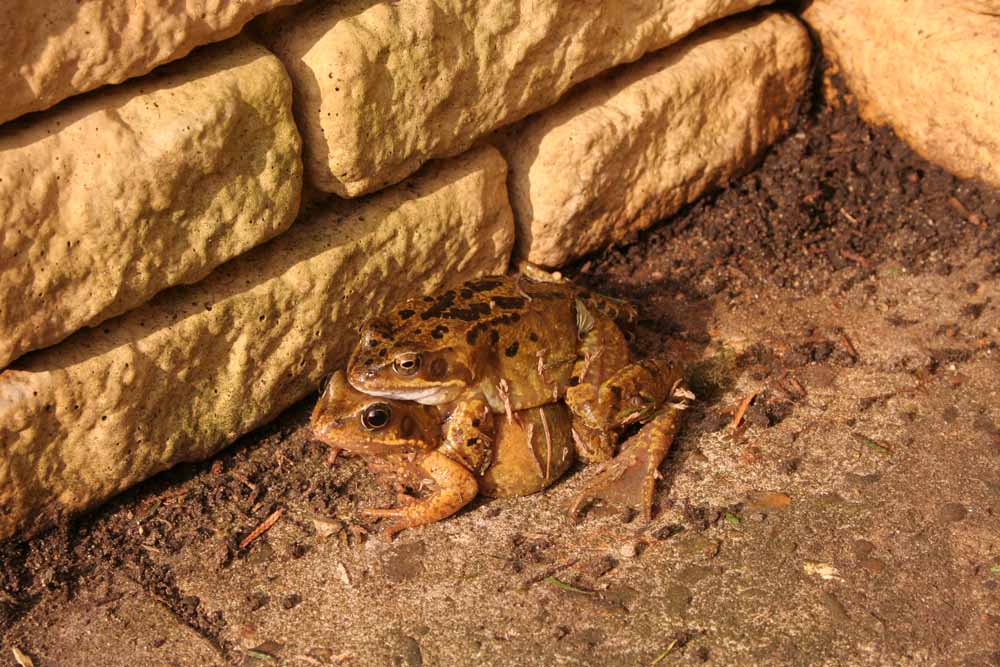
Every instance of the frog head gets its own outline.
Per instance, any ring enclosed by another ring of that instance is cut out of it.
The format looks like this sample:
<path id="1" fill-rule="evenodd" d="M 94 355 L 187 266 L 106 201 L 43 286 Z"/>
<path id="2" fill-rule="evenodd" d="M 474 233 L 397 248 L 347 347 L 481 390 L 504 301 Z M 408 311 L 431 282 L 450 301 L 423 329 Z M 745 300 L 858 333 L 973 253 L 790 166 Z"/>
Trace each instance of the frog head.
<path id="1" fill-rule="evenodd" d="M 348 363 L 348 380 L 353 387 L 369 395 L 430 405 L 436 405 L 453 401 L 475 383 L 481 363 L 481 350 L 467 342 L 464 330 L 451 323 L 431 319 L 416 323 L 408 322 L 398 323 L 389 318 L 372 318 L 362 326 L 360 339 Z M 403 307 L 395 316 L 398 320 L 401 314 L 407 317 L 413 312 Z"/>
<path id="2" fill-rule="evenodd" d="M 328 445 L 354 453 L 379 456 L 432 450 L 439 445 L 441 427 L 437 409 L 418 404 L 384 399 L 359 392 L 349 385 L 343 372 L 338 370 L 331 378 L 312 412 L 310 424 L 314 437 Z"/>

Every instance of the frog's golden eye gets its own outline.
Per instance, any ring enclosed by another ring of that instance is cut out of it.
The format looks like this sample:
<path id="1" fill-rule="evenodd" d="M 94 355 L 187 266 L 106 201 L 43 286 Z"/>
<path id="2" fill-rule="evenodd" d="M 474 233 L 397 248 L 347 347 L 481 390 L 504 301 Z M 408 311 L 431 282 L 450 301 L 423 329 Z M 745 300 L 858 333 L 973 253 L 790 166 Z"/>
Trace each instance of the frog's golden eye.
<path id="1" fill-rule="evenodd" d="M 363 427 L 367 430 L 371 431 L 381 429 L 388 425 L 391 419 L 391 409 L 389 405 L 385 403 L 376 403 L 366 407 L 361 416 L 361 422 Z"/>
<path id="2" fill-rule="evenodd" d="M 395 372 L 401 375 L 413 375 L 419 369 L 421 360 L 419 354 L 410 352 L 401 354 L 396 357 L 393 362 L 393 368 Z"/>

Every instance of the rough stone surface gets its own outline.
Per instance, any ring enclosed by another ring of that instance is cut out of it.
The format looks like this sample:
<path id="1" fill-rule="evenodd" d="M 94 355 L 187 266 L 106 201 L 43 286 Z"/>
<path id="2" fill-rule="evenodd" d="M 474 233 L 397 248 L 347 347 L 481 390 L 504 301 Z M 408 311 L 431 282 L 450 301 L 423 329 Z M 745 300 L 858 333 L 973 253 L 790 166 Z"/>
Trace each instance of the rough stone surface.
<path id="1" fill-rule="evenodd" d="M 922 156 L 961 176 L 978 178 L 1000 186 L 1000 37 L 1000 0 L 891 0 L 870 3 L 862 0 L 813 0 L 802 15 L 818 33 L 825 53 L 838 63 L 858 101 L 863 116 L 872 123 L 889 125 Z"/>
<path id="2" fill-rule="evenodd" d="M 177 462 L 203 459 L 314 390 L 324 376 L 345 360 L 362 319 L 399 299 L 478 275 L 505 271 L 513 241 L 513 223 L 505 189 L 506 166 L 496 150 L 487 147 L 430 169 L 399 187 L 379 194 L 361 204 L 339 201 L 305 216 L 284 235 L 220 267 L 202 282 L 166 291 L 143 306 L 96 329 L 79 333 L 55 347 L 27 357 L 0 375 L 0 540 L 22 526 L 30 530 L 64 513 L 84 509 Z"/>
<path id="3" fill-rule="evenodd" d="M 292 117 L 290 83 L 280 62 L 263 48 L 243 39 L 202 51 L 149 77 L 69 102 L 57 109 L 12 123 L 0 131 L 0 368 L 22 353 L 58 342 L 82 326 L 94 325 L 140 304 L 165 287 L 199 280 L 215 266 L 288 228 L 298 211 L 302 177 L 300 139 Z"/>
<path id="4" fill-rule="evenodd" d="M 587 85 L 552 108 L 527 120 L 497 136 L 510 165 L 511 202 L 517 219 L 519 253 L 531 262 L 552 267 L 624 238 L 668 215 L 748 166 L 759 153 L 787 129 L 805 85 L 810 61 L 810 43 L 804 27 L 788 15 L 773 14 L 751 18 L 733 18 L 685 42 Z"/>
<path id="5" fill-rule="evenodd" d="M 482 135 L 552 104 L 573 85 L 618 64 L 634 61 L 645 53 L 671 44 L 704 24 L 770 0 L 621 0 L 612 3 L 599 0 L 418 0 L 396 3 L 355 0 L 318 5 L 280 25 L 268 25 L 261 34 L 285 63 L 296 85 L 296 107 L 306 143 L 306 175 L 320 189 L 351 197 L 399 181 L 429 159 L 457 154 Z"/>
<path id="6" fill-rule="evenodd" d="M 289 4 L 299 0 L 241 0 L 235 3 L 216 0 L 187 0 L 183 3 L 140 0 L 125 3 L 115 0 L 88 0 L 84 2 L 40 2 L 36 0 L 5 0 L 0 6 L 0 42 L 3 46 L 3 56 L 0 60 L 0 90 L 5 91 L 0 101 L 0 123 L 29 112 L 46 109 L 66 98 L 103 86 L 147 73 L 158 65 L 186 56 L 195 46 L 228 38 L 238 33 L 249 19 L 276 6 Z"/>

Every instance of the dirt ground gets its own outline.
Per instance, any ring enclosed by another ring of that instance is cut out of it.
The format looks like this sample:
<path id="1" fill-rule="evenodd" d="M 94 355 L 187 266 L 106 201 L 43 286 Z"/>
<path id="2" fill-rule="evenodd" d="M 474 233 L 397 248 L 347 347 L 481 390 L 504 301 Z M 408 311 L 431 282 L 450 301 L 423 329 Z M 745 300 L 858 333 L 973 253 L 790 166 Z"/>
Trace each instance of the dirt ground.
<path id="1" fill-rule="evenodd" d="M 475 503 L 454 518 L 386 540 L 357 511 L 394 500 L 358 458 L 325 463 L 325 448 L 310 440 L 307 422 L 314 396 L 208 462 L 185 465 L 147 482 L 98 511 L 28 543 L 0 545 L 0 664 L 13 664 L 15 646 L 39 665 L 622 665 L 1000 665 L 1000 197 L 996 191 L 952 177 L 916 156 L 890 132 L 864 125 L 843 95 L 826 104 L 817 95 L 814 107 L 754 171 L 627 245 L 584 262 L 569 271 L 581 283 L 640 302 L 645 316 L 636 343 L 643 352 L 670 350 L 686 362 L 698 400 L 663 470 L 652 524 L 615 509 L 595 508 L 579 523 L 567 519 L 566 506 L 595 471 L 579 467 L 542 495 Z M 243 538 L 277 510 L 282 513 L 269 531 L 242 549 Z"/>

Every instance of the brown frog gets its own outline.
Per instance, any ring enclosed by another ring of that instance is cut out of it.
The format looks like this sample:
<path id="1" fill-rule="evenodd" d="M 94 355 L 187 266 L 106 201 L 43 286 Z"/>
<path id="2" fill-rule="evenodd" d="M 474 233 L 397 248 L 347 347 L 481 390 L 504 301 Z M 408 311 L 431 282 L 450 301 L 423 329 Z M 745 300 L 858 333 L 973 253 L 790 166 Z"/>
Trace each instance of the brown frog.
<path id="1" fill-rule="evenodd" d="M 315 437 L 332 447 L 369 457 L 373 469 L 386 472 L 409 487 L 427 491 L 426 495 L 397 508 L 364 510 L 370 516 L 395 519 L 386 529 L 389 536 L 400 530 L 440 520 L 458 511 L 479 493 L 491 497 L 506 497 L 532 494 L 545 488 L 562 475 L 574 460 L 568 410 L 558 402 L 516 412 L 510 421 L 500 419 L 494 425 L 492 413 L 485 411 L 473 418 L 473 431 L 464 435 L 455 432 L 465 421 L 461 416 L 453 421 L 435 406 L 375 397 L 354 390 L 346 381 L 344 374 L 338 371 L 334 374 L 313 410 L 311 427 Z M 484 443 L 470 442 L 488 430 L 493 439 Z M 482 450 L 489 453 L 488 459 L 481 456 Z"/>
<path id="2" fill-rule="evenodd" d="M 361 337 L 348 365 L 348 380 L 355 389 L 370 395 L 437 406 L 452 417 L 452 432 L 472 442 L 469 434 L 478 431 L 479 460 L 488 458 L 489 426 L 474 426 L 472 418 L 488 411 L 511 419 L 515 412 L 565 400 L 572 413 L 572 437 L 578 456 L 587 463 L 609 461 L 621 431 L 631 423 L 652 421 L 660 425 L 640 438 L 591 484 L 584 496 L 617 500 L 628 497 L 649 517 L 651 496 L 641 490 L 651 486 L 668 445 L 653 442 L 653 432 L 672 439 L 685 399 L 694 397 L 684 388 L 680 370 L 664 358 L 633 363 L 625 338 L 614 320 L 635 320 L 635 311 L 622 302 L 583 290 L 569 283 L 541 282 L 518 276 L 493 276 L 470 281 L 456 288 L 400 303 L 385 316 L 371 319 L 362 328 Z M 445 433 L 443 446 L 456 451 L 462 444 Z M 634 493 L 611 492 L 627 484 L 631 479 Z M 644 447 L 645 454 L 628 453 L 635 446 Z"/>

